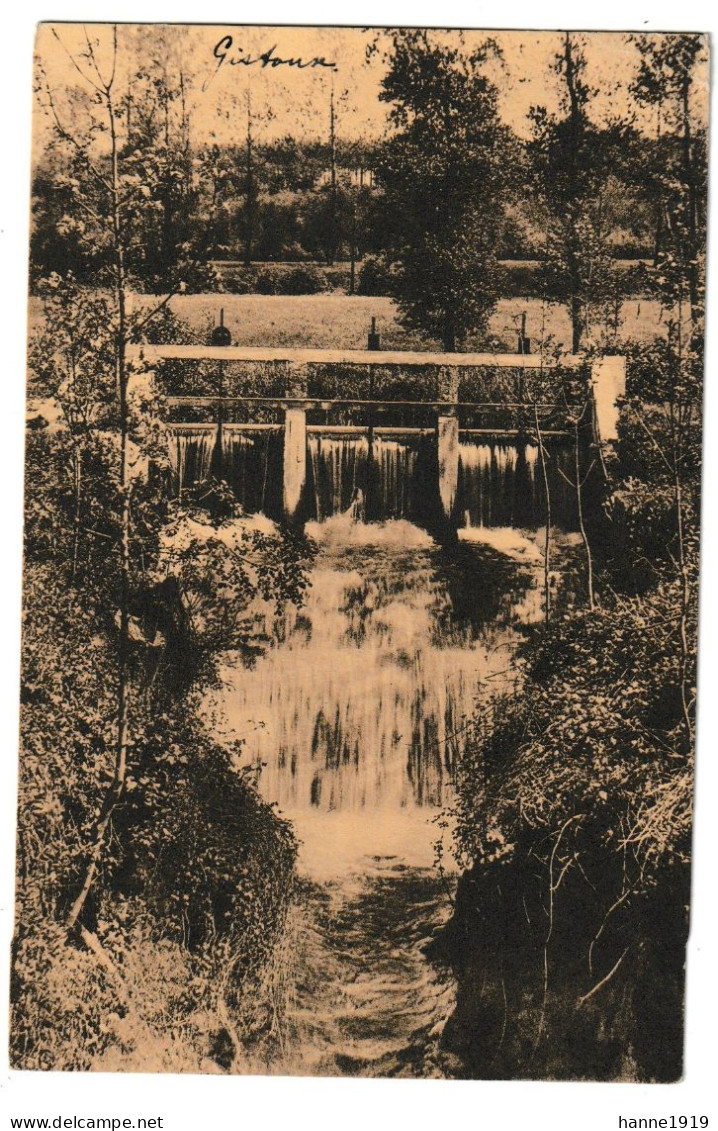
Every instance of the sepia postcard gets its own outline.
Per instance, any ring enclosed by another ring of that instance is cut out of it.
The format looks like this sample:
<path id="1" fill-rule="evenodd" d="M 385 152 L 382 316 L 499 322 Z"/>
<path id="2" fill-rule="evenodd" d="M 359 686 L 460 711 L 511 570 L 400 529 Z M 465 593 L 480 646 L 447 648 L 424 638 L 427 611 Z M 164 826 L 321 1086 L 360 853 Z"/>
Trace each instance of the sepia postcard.
<path id="1" fill-rule="evenodd" d="M 15 930 L 12 946 L 10 1059 L 17 1070 L 471 1079 L 675 1082 L 683 1074 L 685 973 L 691 890 L 707 200 L 709 37 L 697 32 L 514 31 L 56 22 L 39 24 L 35 44 L 25 479 L 22 667 Z"/>

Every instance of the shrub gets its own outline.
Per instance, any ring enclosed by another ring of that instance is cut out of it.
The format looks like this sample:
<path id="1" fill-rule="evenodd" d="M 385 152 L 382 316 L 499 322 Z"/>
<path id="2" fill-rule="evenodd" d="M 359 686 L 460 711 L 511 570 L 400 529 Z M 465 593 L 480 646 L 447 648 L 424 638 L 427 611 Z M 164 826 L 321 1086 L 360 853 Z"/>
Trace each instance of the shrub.
<path id="1" fill-rule="evenodd" d="M 265 267 L 256 273 L 252 282 L 251 287 L 252 292 L 267 295 L 274 295 L 278 293 L 278 289 L 280 270 L 275 267 Z"/>
<path id="2" fill-rule="evenodd" d="M 234 273 L 231 275 L 224 275 L 222 282 L 222 290 L 226 293 L 236 295 L 246 295 L 255 291 L 255 284 L 250 273 Z"/>
<path id="3" fill-rule="evenodd" d="M 98 936 L 98 953 L 67 939 L 61 921 L 84 870 L 93 817 L 103 802 L 113 743 L 114 667 L 111 639 L 88 611 L 80 608 L 54 568 L 31 566 L 26 575 L 18 873 L 17 925 L 14 945 L 12 1063 L 23 1069 L 85 1069 L 112 1064 L 141 1066 L 150 1049 L 163 1069 L 196 1068 L 225 1027 L 235 1056 L 239 1052 L 237 1035 L 267 1021 L 266 972 L 289 902 L 296 846 L 291 829 L 258 796 L 248 779 L 232 764 L 233 751 L 218 747 L 205 734 L 195 712 L 201 697 L 197 692 L 176 704 L 149 699 L 149 684 L 157 681 L 157 670 L 134 659 L 138 670 L 133 722 L 133 745 L 124 798 L 114 815 L 112 839 L 85 910 L 84 926 Z"/>
<path id="4" fill-rule="evenodd" d="M 309 264 L 300 264 L 278 275 L 275 293 L 285 295 L 301 295 L 305 294 L 314 295 L 328 292 L 329 286 L 325 274 L 316 266 Z"/>
<path id="5" fill-rule="evenodd" d="M 357 293 L 361 295 L 374 297 L 387 295 L 391 294 L 391 269 L 383 258 L 375 256 L 368 256 L 361 265 L 358 282 Z"/>
<path id="6" fill-rule="evenodd" d="M 682 677 L 675 612 L 680 603 L 677 583 L 662 585 L 643 598 L 616 599 L 612 607 L 555 621 L 527 650 L 521 696 L 500 701 L 459 768 L 457 811 L 457 841 L 471 869 L 461 882 L 454 919 L 444 944 L 463 965 L 464 977 L 490 985 L 482 1005 L 465 998 L 446 1040 L 461 1043 L 461 1030 L 477 1025 L 475 1010 L 481 1008 L 483 1038 L 466 1051 L 477 1074 L 520 1075 L 673 1080 L 680 1075 L 682 983 L 689 883 L 692 775 L 683 728 L 680 686 Z M 505 1025 L 500 1050 L 492 1043 Z M 650 1040 L 648 1031 L 661 1032 L 661 1040 Z"/>

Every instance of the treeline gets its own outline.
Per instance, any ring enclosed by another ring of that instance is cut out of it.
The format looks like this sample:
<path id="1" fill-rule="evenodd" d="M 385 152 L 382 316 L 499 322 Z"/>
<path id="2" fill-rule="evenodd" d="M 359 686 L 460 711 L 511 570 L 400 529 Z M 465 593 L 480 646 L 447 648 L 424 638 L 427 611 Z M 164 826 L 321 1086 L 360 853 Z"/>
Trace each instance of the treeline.
<path id="1" fill-rule="evenodd" d="M 396 203 L 382 173 L 391 157 L 392 141 L 322 143 L 289 136 L 272 143 L 194 147 L 173 124 L 163 145 L 148 137 L 128 138 L 128 146 L 153 142 L 166 181 L 156 199 L 155 216 L 144 232 L 144 249 L 132 262 L 137 284 L 152 290 L 193 246 L 200 261 L 218 260 L 239 263 L 361 262 L 366 255 L 391 257 L 397 221 Z M 658 260 L 669 239 L 661 182 L 662 174 L 674 163 L 682 143 L 671 131 L 649 137 L 627 122 L 592 129 L 592 165 L 602 167 L 601 220 L 613 258 Z M 101 248 L 88 246 L 82 223 L 72 219 L 77 155 L 53 147 L 37 162 L 32 181 L 32 278 L 70 271 L 90 283 L 106 261 Z M 525 141 L 506 128 L 495 155 L 510 171 L 500 227 L 496 231 L 496 257 L 501 260 L 539 260 L 545 255 L 548 215 L 537 186 L 543 158 L 542 118 L 535 118 L 535 139 Z M 417 169 L 417 189 L 421 191 L 422 171 Z M 142 130 L 142 119 L 135 115 L 136 130 Z M 153 116 L 146 128 L 159 128 Z M 210 276 L 197 280 L 206 286 Z"/>
<path id="2" fill-rule="evenodd" d="M 246 154 L 240 146 L 216 146 L 191 154 L 211 175 L 207 198 L 197 191 L 174 201 L 166 196 L 147 255 L 137 265 L 137 281 L 152 284 L 179 259 L 184 242 L 200 239 L 206 258 L 248 266 L 253 263 L 359 263 L 368 255 L 386 255 L 392 247 L 392 211 L 379 177 L 385 149 L 381 142 L 338 144 L 333 156 L 328 145 L 289 137 L 254 149 L 249 192 Z M 648 138 L 629 126 L 619 134 L 609 130 L 596 131 L 605 148 L 605 161 L 613 170 L 607 177 L 604 190 L 611 249 L 615 258 L 655 260 L 665 243 L 660 211 L 646 196 L 646 169 L 658 169 L 675 145 L 675 138 Z M 82 230 L 66 221 L 71 202 L 71 171 L 57 155 L 45 155 L 34 172 L 32 187 L 32 264 L 35 278 L 71 269 L 80 277 L 90 278 L 102 262 L 84 243 Z M 532 146 L 514 135 L 509 140 L 506 157 L 515 167 L 516 183 L 508 199 L 496 256 L 502 260 L 536 260 L 542 257 L 545 241 L 545 217 L 539 204 L 531 198 Z M 202 232 L 208 207 L 215 212 L 210 233 Z"/>
<path id="3" fill-rule="evenodd" d="M 378 38 L 385 68 L 378 96 L 389 105 L 389 130 L 381 141 L 346 143 L 332 111 L 323 143 L 289 137 L 271 144 L 257 139 L 262 127 L 247 104 L 245 135 L 236 146 L 200 145 L 192 135 L 187 87 L 180 59 L 172 60 L 168 29 L 154 29 L 162 48 L 153 66 L 139 61 L 136 81 L 117 100 L 117 154 L 121 167 L 124 273 L 131 288 L 164 294 L 175 290 L 260 289 L 279 294 L 322 290 L 324 277 L 309 264 L 348 263 L 345 290 L 395 297 L 404 324 L 441 340 L 447 350 L 461 349 L 468 335 L 482 335 L 499 297 L 515 288 L 504 267 L 506 259 L 532 259 L 540 266 L 525 279 L 527 290 L 570 309 L 573 352 L 580 350 L 589 321 L 616 322 L 628 285 L 641 294 L 678 268 L 696 306 L 706 208 L 706 133 L 693 72 L 704 48 L 701 36 L 627 37 L 634 68 L 627 85 L 629 105 L 621 119 L 598 123 L 592 114 L 598 92 L 586 80 L 587 40 L 570 32 L 561 37 L 547 80 L 559 100 L 556 112 L 538 105 L 530 109 L 527 140 L 519 138 L 500 116 L 500 92 L 490 69 L 502 52 L 491 38 L 468 46 L 420 31 L 387 32 Z M 87 285 L 102 285 L 111 278 L 111 244 L 97 238 L 98 201 L 78 198 L 78 187 L 89 180 L 101 194 L 108 177 L 107 159 L 89 132 L 77 146 L 62 144 L 66 128 L 47 89 L 44 105 L 59 134 L 36 169 L 33 194 L 32 279 L 71 273 Z M 616 259 L 640 252 L 656 270 L 629 277 Z M 92 118 L 92 99 L 76 89 L 62 113 Z M 295 263 L 285 288 L 285 272 L 255 271 L 253 263 Z M 222 265 L 230 261 L 244 265 L 234 274 Z"/>

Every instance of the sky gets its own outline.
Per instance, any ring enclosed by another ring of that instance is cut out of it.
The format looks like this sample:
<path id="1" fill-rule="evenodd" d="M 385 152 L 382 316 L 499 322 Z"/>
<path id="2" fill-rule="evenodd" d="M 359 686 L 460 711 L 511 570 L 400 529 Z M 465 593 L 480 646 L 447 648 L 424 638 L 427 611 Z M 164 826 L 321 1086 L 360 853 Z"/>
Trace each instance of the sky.
<path id="1" fill-rule="evenodd" d="M 228 25 L 174 25 L 169 36 L 170 50 L 161 54 L 170 72 L 181 67 L 191 80 L 192 129 L 195 141 L 242 142 L 246 121 L 246 96 L 250 93 L 255 136 L 258 143 L 284 136 L 327 137 L 330 93 L 333 88 L 337 113 L 337 136 L 346 140 L 379 138 L 386 128 L 388 105 L 378 99 L 384 67 L 379 51 L 367 62 L 366 47 L 378 35 L 372 29 L 238 26 Z M 504 59 L 491 64 L 491 73 L 498 86 L 501 117 L 521 136 L 529 135 L 528 113 L 532 105 L 558 106 L 558 80 L 551 67 L 564 33 L 544 31 L 462 32 L 468 49 L 490 33 L 498 42 Z M 87 51 L 86 30 L 101 74 L 110 74 L 112 35 L 109 25 L 45 24 L 39 26 L 36 49 L 53 90 L 83 83 L 75 63 L 92 79 L 92 63 L 79 54 Z M 596 32 L 582 34 L 587 62 L 585 80 L 598 91 L 591 105 L 591 115 L 598 120 L 629 114 L 628 87 L 636 69 L 637 51 L 624 33 Z M 118 84 L 127 83 L 130 59 L 157 54 L 151 31 L 141 25 L 124 25 L 119 28 Z M 304 65 L 321 58 L 326 65 L 296 67 L 235 63 L 237 59 L 255 59 L 273 47 L 272 60 L 300 59 Z M 48 124 L 40 116 L 36 128 L 36 144 L 44 144 Z M 647 130 L 655 128 L 654 110 L 641 115 L 638 125 Z M 707 67 L 702 102 L 707 100 Z M 435 33 L 453 38 L 457 33 Z"/>

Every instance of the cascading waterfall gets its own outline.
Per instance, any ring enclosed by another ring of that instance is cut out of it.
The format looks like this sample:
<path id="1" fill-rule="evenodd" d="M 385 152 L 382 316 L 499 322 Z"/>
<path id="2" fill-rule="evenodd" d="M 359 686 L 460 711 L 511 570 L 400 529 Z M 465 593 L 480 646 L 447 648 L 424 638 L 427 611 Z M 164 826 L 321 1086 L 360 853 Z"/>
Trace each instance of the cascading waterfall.
<path id="1" fill-rule="evenodd" d="M 452 1072 L 443 1059 L 440 1034 L 456 1002 L 451 972 L 428 961 L 425 947 L 450 914 L 447 874 L 453 872 L 451 804 L 456 767 L 470 748 L 494 697 L 512 686 L 510 657 L 522 637 L 520 626 L 541 616 L 533 567 L 504 560 L 478 546 L 464 546 L 451 562 L 428 534 L 418 531 L 408 546 L 405 520 L 364 527 L 338 515 L 335 521 L 315 525 L 319 550 L 302 608 L 289 605 L 278 619 L 271 606 L 256 612 L 267 646 L 248 668 L 229 658 L 220 684 L 208 692 L 205 712 L 215 739 L 228 742 L 238 769 L 255 770 L 258 792 L 292 823 L 299 843 L 298 868 L 302 877 L 280 956 L 282 993 L 278 996 L 282 1046 L 271 1071 L 297 1074 L 441 1076 Z M 403 457 L 389 447 L 382 477 L 390 494 Z M 356 453 L 336 443 L 323 456 L 335 470 Z"/>
<path id="2" fill-rule="evenodd" d="M 311 435 L 308 439 L 309 456 L 313 482 L 316 517 L 319 521 L 348 509 L 362 483 L 361 475 L 368 453 L 368 441 L 364 436 L 347 439 L 338 439 Z"/>
<path id="3" fill-rule="evenodd" d="M 370 465 L 368 435 L 326 436 L 316 432 L 307 436 L 310 515 L 320 522 L 351 510 L 355 517 L 375 522 L 401 518 L 420 522 L 420 502 L 428 487 L 417 482 L 419 446 L 415 441 L 374 436 Z M 505 527 L 536 529 L 545 523 L 544 486 L 538 445 L 460 440 L 457 510 L 464 528 Z M 284 439 L 282 425 L 250 432 L 241 424 L 223 424 L 221 444 L 221 473 L 246 511 L 280 516 L 282 505 L 282 456 Z M 217 424 L 173 424 L 168 439 L 169 455 L 178 491 L 206 480 L 212 472 L 218 431 Z M 553 522 L 568 531 L 577 528 L 573 451 L 569 445 L 552 443 L 545 446 Z"/>
<path id="4" fill-rule="evenodd" d="M 241 425 L 225 424 L 222 429 L 222 474 L 233 489 L 235 497 L 245 510 L 252 513 L 260 511 L 265 512 L 274 510 L 275 497 L 281 490 L 281 450 L 282 436 L 280 427 L 248 433 Z"/>
<path id="5" fill-rule="evenodd" d="M 252 478 L 253 466 L 256 444 L 254 436 L 244 433 L 225 425 L 222 429 L 222 465 L 224 474 L 233 487 L 235 496 L 244 507 L 247 503 L 248 483 Z"/>
<path id="6" fill-rule="evenodd" d="M 369 470 L 369 443 L 366 435 L 339 438 L 311 435 L 308 440 L 310 465 L 312 477 L 315 518 L 320 521 L 348 510 L 356 500 L 359 492 L 366 498 Z M 371 506 L 372 516 L 380 520 L 411 517 L 413 486 L 418 454 L 416 448 L 405 442 L 375 437 L 372 446 L 372 489 L 375 493 Z"/>
<path id="7" fill-rule="evenodd" d="M 217 426 L 213 424 L 184 424 L 174 426 L 168 432 L 168 451 L 170 463 L 180 492 L 192 483 L 202 482 L 208 478 L 217 437 Z"/>
<path id="8" fill-rule="evenodd" d="M 221 475 L 231 486 L 237 500 L 247 512 L 277 513 L 281 504 L 281 467 L 282 433 L 281 427 L 249 432 L 241 425 L 223 424 L 221 432 Z M 215 461 L 218 428 L 217 424 L 174 424 L 168 431 L 168 453 L 178 492 L 208 479 L 211 473 L 217 473 Z"/>
<path id="9" fill-rule="evenodd" d="M 504 677 L 507 646 L 514 640 L 513 610 L 480 630 L 455 616 L 446 581 L 437 575 L 437 553 L 427 536 L 427 546 L 406 551 L 398 542 L 403 528 L 386 523 L 387 540 L 374 545 L 322 551 L 303 609 L 288 608 L 274 631 L 275 645 L 250 669 L 228 668 L 223 710 L 229 733 L 244 739 L 242 764 L 261 767 L 258 783 L 262 795 L 291 817 L 312 859 L 334 827 L 342 831 L 325 862 L 336 860 L 337 853 L 401 841 L 402 852 L 416 851 L 422 862 L 430 865 L 436 833 L 430 822 L 451 796 L 454 768 L 471 736 L 471 720 L 481 689 Z"/>
<path id="10" fill-rule="evenodd" d="M 412 490 L 418 455 L 416 449 L 402 442 L 380 439 L 375 445 L 375 458 L 380 469 L 379 481 L 380 485 L 380 512 L 388 518 L 408 517 L 412 509 Z"/>
<path id="11" fill-rule="evenodd" d="M 496 527 L 537 528 L 545 523 L 544 489 L 538 446 L 533 444 L 517 445 L 498 442 L 461 442 L 459 448 L 459 511 L 465 528 Z M 571 484 L 573 453 L 565 446 L 552 445 L 546 452 L 553 521 L 568 531 L 575 526 L 575 499 Z"/>
<path id="12" fill-rule="evenodd" d="M 533 518 L 536 510 L 536 494 L 535 467 L 538 449 L 528 444 L 523 450 L 523 465 L 519 473 L 520 453 L 515 445 L 461 442 L 459 448 L 459 506 L 465 527 L 515 526 L 517 491 L 525 514 Z"/>

